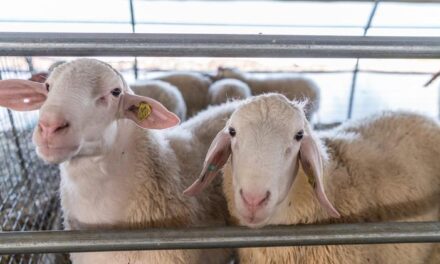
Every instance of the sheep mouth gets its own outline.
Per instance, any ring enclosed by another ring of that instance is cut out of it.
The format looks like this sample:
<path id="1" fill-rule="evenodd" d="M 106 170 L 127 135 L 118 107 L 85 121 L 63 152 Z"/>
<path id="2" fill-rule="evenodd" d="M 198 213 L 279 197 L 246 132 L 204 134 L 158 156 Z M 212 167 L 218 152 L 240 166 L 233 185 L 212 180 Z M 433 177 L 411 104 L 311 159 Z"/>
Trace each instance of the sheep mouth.
<path id="1" fill-rule="evenodd" d="M 242 223 L 248 227 L 253 228 L 259 228 L 264 227 L 267 223 L 268 222 L 268 218 L 260 219 L 262 218 L 258 218 L 249 219 L 251 218 L 246 218 L 242 220 Z"/>
<path id="2" fill-rule="evenodd" d="M 244 225 L 251 228 L 260 228 L 266 225 L 269 220 L 270 217 L 266 216 L 258 216 L 251 214 L 253 215 L 240 215 L 240 222 Z"/>
<path id="3" fill-rule="evenodd" d="M 37 145 L 37 154 L 46 162 L 52 164 L 58 164 L 72 157 L 78 152 L 79 146 L 55 146 L 41 145 Z"/>

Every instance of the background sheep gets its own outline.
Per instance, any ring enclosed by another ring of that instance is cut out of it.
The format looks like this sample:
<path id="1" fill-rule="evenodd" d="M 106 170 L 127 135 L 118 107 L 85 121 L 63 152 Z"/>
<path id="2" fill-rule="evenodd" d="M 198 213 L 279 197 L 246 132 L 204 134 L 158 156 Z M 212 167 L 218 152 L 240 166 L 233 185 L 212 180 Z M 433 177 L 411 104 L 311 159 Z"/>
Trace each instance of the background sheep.
<path id="1" fill-rule="evenodd" d="M 439 221 L 440 197 L 440 126 L 438 122 L 416 114 L 399 112 L 388 112 L 365 119 L 349 122 L 332 131 L 324 133 L 319 137 L 311 129 L 305 117 L 302 106 L 280 95 L 258 96 L 244 104 L 233 113 L 225 128 L 220 131 L 209 149 L 201 176 L 185 193 L 193 195 L 200 191 L 212 180 L 224 163 L 224 187 L 229 209 L 236 223 L 252 227 L 269 225 L 343 222 L 348 223 L 382 221 Z M 388 244 L 355 246 L 342 245 L 307 247 L 263 248 L 239 249 L 240 263 L 427 263 L 427 259 L 433 248 L 432 244 Z M 335 220 L 330 217 L 341 217 Z"/>
<path id="2" fill-rule="evenodd" d="M 162 80 L 169 83 L 177 87 L 181 91 L 182 95 L 185 100 L 187 108 L 187 116 L 188 118 L 193 116 L 200 111 L 206 108 L 208 104 L 208 93 L 209 87 L 212 82 L 209 78 L 200 73 L 192 72 L 170 72 L 172 73 L 167 73 L 162 76 L 154 79 Z"/>
<path id="3" fill-rule="evenodd" d="M 136 94 L 152 98 L 158 101 L 164 105 L 167 109 L 174 113 L 182 120 L 186 120 L 186 105 L 181 93 L 176 87 L 170 84 L 163 81 L 157 80 L 145 80 L 143 81 L 139 81 L 135 83 L 130 85 L 130 87 Z"/>
<path id="4" fill-rule="evenodd" d="M 247 98 L 251 96 L 251 92 L 249 86 L 245 83 L 239 80 L 235 79 L 223 79 L 213 83 L 209 88 L 209 100 L 210 104 L 215 105 L 223 103 L 232 100 L 243 99 Z"/>
<path id="5" fill-rule="evenodd" d="M 266 74 L 263 76 L 259 76 L 256 74 L 252 74 L 241 72 L 238 68 L 219 67 L 217 73 L 218 74 L 212 78 L 216 80 L 227 78 L 232 78 L 240 80 L 248 84 L 251 90 L 252 95 L 259 95 L 265 93 L 274 92 L 281 93 L 291 100 L 308 100 L 305 110 L 306 110 L 306 117 L 310 120 L 314 113 L 318 112 L 320 101 L 320 91 L 318 86 L 310 79 L 299 77 L 296 75 L 287 73 L 271 74 Z"/>
<path id="6" fill-rule="evenodd" d="M 214 186 L 210 191 L 210 195 L 196 199 L 189 199 L 182 194 L 184 187 L 190 184 L 202 167 L 204 154 L 213 138 L 237 105 L 233 103 L 212 108 L 180 126 L 162 131 L 154 130 L 175 126 L 180 120 L 152 98 L 134 95 L 119 73 L 103 62 L 89 59 L 81 59 L 58 66 L 44 84 L 21 80 L 0 80 L 0 104 L 18 110 L 31 110 L 40 108 L 39 122 L 34 131 L 33 140 L 39 156 L 46 162 L 60 164 L 61 178 L 60 193 L 66 228 L 71 229 L 173 227 L 225 225 L 226 202 L 221 194 L 221 185 Z M 230 250 L 217 249 L 213 250 L 181 250 L 118 252 L 75 253 L 70 255 L 74 263 L 132 263 L 224 263 L 230 254 Z M 148 104 L 151 108 L 148 114 Z"/>

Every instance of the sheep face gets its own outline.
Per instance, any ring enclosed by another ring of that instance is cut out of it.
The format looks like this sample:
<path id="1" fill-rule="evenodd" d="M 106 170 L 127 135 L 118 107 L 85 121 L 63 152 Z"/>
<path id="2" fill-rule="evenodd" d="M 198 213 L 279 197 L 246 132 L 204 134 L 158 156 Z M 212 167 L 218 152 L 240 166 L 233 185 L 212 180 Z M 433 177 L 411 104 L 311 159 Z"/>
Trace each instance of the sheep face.
<path id="1" fill-rule="evenodd" d="M 252 227 L 258 227 L 263 225 L 268 221 L 278 205 L 285 199 L 291 187 L 298 168 L 298 158 L 300 143 L 295 137 L 303 132 L 305 119 L 302 109 L 298 106 L 294 105 L 281 95 L 270 94 L 256 97 L 243 105 L 234 112 L 226 126 L 217 136 L 212 144 L 205 161 L 205 168 L 199 181 L 189 188 L 186 193 L 190 195 L 197 193 L 200 189 L 207 185 L 218 169 L 227 161 L 229 156 L 232 168 L 234 205 L 242 223 Z"/>
<path id="2" fill-rule="evenodd" d="M 33 140 L 37 150 L 37 154 L 44 160 L 51 163 L 58 163 L 74 157 L 86 155 L 96 155 L 112 144 L 116 135 L 116 123 L 114 122 L 118 115 L 121 96 L 123 92 L 127 92 L 121 79 L 112 69 L 103 64 L 87 61 L 78 60 L 56 70 L 47 80 L 45 85 L 48 89 L 47 99 L 40 109 L 40 115 L 39 122 L 33 133 Z"/>
<path id="3" fill-rule="evenodd" d="M 298 158 L 300 147 L 300 141 L 304 132 L 305 117 L 301 109 L 295 107 L 282 97 L 275 96 L 265 98 L 243 107 L 233 114 L 228 125 L 228 131 L 235 131 L 231 137 L 231 159 L 235 208 L 242 223 L 252 227 L 262 226 L 268 221 L 276 208 L 286 197 L 291 187 L 298 169 Z"/>
<path id="4" fill-rule="evenodd" d="M 114 143 L 120 123 L 118 121 L 124 118 L 130 119 L 142 128 L 166 128 L 178 124 L 179 120 L 175 115 L 168 111 L 159 103 L 151 98 L 133 95 L 120 75 L 108 65 L 100 61 L 88 59 L 80 59 L 57 67 L 45 83 L 17 80 L 0 81 L 0 91 L 13 95 L 4 100 L 0 100 L 0 105 L 17 110 L 29 110 L 40 109 L 40 115 L 38 124 L 33 133 L 33 141 L 36 146 L 38 155 L 45 161 L 51 163 L 60 163 L 67 160 L 78 157 L 102 155 Z"/>
<path id="5" fill-rule="evenodd" d="M 330 214 L 337 217 L 339 215 L 328 200 L 324 192 L 322 176 L 323 172 L 323 161 L 325 157 L 317 139 L 313 136 L 303 110 L 303 104 L 289 101 L 285 96 L 277 94 L 269 94 L 255 97 L 244 104 L 233 113 L 225 128 L 217 134 L 208 152 L 200 178 L 184 192 L 189 195 L 194 195 L 201 191 L 218 174 L 218 170 L 226 163 L 229 157 L 231 163 L 232 187 L 228 187 L 233 196 L 232 202 L 237 216 L 241 223 L 250 227 L 260 227 L 268 223 L 278 207 L 287 197 L 298 171 L 300 162 L 315 191 L 317 198 L 323 207 L 327 209 Z"/>

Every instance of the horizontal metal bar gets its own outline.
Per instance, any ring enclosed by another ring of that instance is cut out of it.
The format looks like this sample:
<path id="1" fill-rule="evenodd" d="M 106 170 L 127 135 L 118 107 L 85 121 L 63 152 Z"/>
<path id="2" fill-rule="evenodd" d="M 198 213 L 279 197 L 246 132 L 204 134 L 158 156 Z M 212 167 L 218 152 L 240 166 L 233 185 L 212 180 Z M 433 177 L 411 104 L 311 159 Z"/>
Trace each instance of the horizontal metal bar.
<path id="1" fill-rule="evenodd" d="M 276 0 L 274 1 L 289 2 L 297 2 L 295 1 L 306 2 L 373 2 L 377 1 L 384 2 L 395 2 L 400 3 L 398 2 L 409 3 L 436 3 L 440 2 L 439 0 Z M 235 0 L 230 0 L 233 1 L 237 1 Z M 186 0 L 181 0 L 184 1 Z"/>
<path id="2" fill-rule="evenodd" d="M 257 35 L 194 34 L 143 34 L 121 33 L 0 33 L 0 56 L 119 56 L 196 57 L 319 57 L 348 58 L 352 57 L 371 58 L 440 58 L 440 37 L 377 37 L 343 36 Z"/>
<path id="3" fill-rule="evenodd" d="M 415 243 L 440 242 L 440 222 L 415 222 L 411 223 L 398 222 L 394 223 L 376 223 L 286 226 L 275 226 L 259 229 L 251 229 L 240 227 L 199 228 L 175 229 L 118 230 L 98 231 L 59 231 L 25 232 L 6 232 L 0 233 L 0 254 L 31 253 L 104 251 L 135 250 L 186 249 L 205 248 L 223 248 L 246 247 L 315 245 L 336 244 L 371 244 L 394 243 Z"/>
<path id="4" fill-rule="evenodd" d="M 246 23 L 236 23 L 204 22 L 158 21 L 140 20 L 142 21 L 136 21 L 136 25 L 173 26 L 200 26 L 209 27 L 213 26 L 222 27 L 231 27 L 266 28 L 309 28 L 332 29 L 363 29 L 362 25 L 347 25 L 337 24 L 319 25 L 301 24 L 297 23 L 293 24 L 268 24 Z M 23 19 L 4 19 L 0 18 L 0 23 L 21 23 L 28 24 L 26 23 L 41 24 L 91 24 L 114 25 L 116 24 L 121 25 L 131 25 L 131 21 L 109 21 L 101 20 L 103 21 L 96 20 L 92 21 L 88 20 L 45 20 Z M 392 29 L 396 30 L 401 29 L 409 29 L 413 30 L 422 29 L 438 30 L 439 27 L 432 25 L 375 25 L 373 29 Z"/>
<path id="5" fill-rule="evenodd" d="M 372 2 L 379 1 L 377 0 L 273 0 L 271 1 L 278 2 Z M 381 2 L 394 2 L 413 3 L 436 3 L 440 2 L 440 0 L 379 0 Z M 241 0 L 222 0 L 228 2 L 240 1 Z M 187 0 L 178 0 L 181 1 L 189 1 Z M 156 1 L 162 1 L 160 0 L 153 0 Z M 147 0 L 150 1 L 154 1 L 152 0 Z M 212 0 L 215 1 L 219 1 L 217 0 Z"/>

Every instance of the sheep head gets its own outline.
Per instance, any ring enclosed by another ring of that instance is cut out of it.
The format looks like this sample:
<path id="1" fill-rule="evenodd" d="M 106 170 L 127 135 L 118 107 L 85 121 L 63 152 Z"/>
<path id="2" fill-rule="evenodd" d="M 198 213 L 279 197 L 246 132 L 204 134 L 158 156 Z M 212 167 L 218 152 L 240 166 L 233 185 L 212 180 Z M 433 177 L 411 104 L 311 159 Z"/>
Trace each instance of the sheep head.
<path id="1" fill-rule="evenodd" d="M 218 133 L 207 153 L 202 173 L 198 180 L 184 192 L 189 195 L 194 195 L 200 192 L 218 174 L 218 170 L 230 159 L 232 171 L 232 192 L 234 196 L 234 206 L 241 223 L 251 227 L 259 227 L 264 225 L 268 222 L 278 206 L 288 195 L 301 164 L 309 179 L 321 204 L 332 216 L 340 216 L 325 195 L 323 184 L 323 165 L 326 155 L 311 130 L 303 110 L 303 104 L 289 101 L 285 96 L 277 94 L 268 94 L 255 97 L 237 109 L 228 121 L 226 127 Z"/>
<path id="2" fill-rule="evenodd" d="M 219 66 L 217 70 L 217 73 L 215 77 L 214 76 L 214 80 L 218 80 L 227 78 L 230 79 L 237 79 L 243 81 L 245 80 L 245 76 L 243 72 L 241 72 L 238 68 L 234 67 L 225 67 Z"/>
<path id="3" fill-rule="evenodd" d="M 99 155 L 114 143 L 119 119 L 132 119 L 139 127 L 159 129 L 170 127 L 179 123 L 179 119 L 158 102 L 148 97 L 136 96 L 128 87 L 120 74 L 107 64 L 94 59 L 79 59 L 59 66 L 53 71 L 44 83 L 21 80 L 8 80 L 0 81 L 0 105 L 16 110 L 26 111 L 40 109 L 40 114 L 38 124 L 33 133 L 33 141 L 36 146 L 38 155 L 48 163 L 60 163 L 74 157 Z"/>

